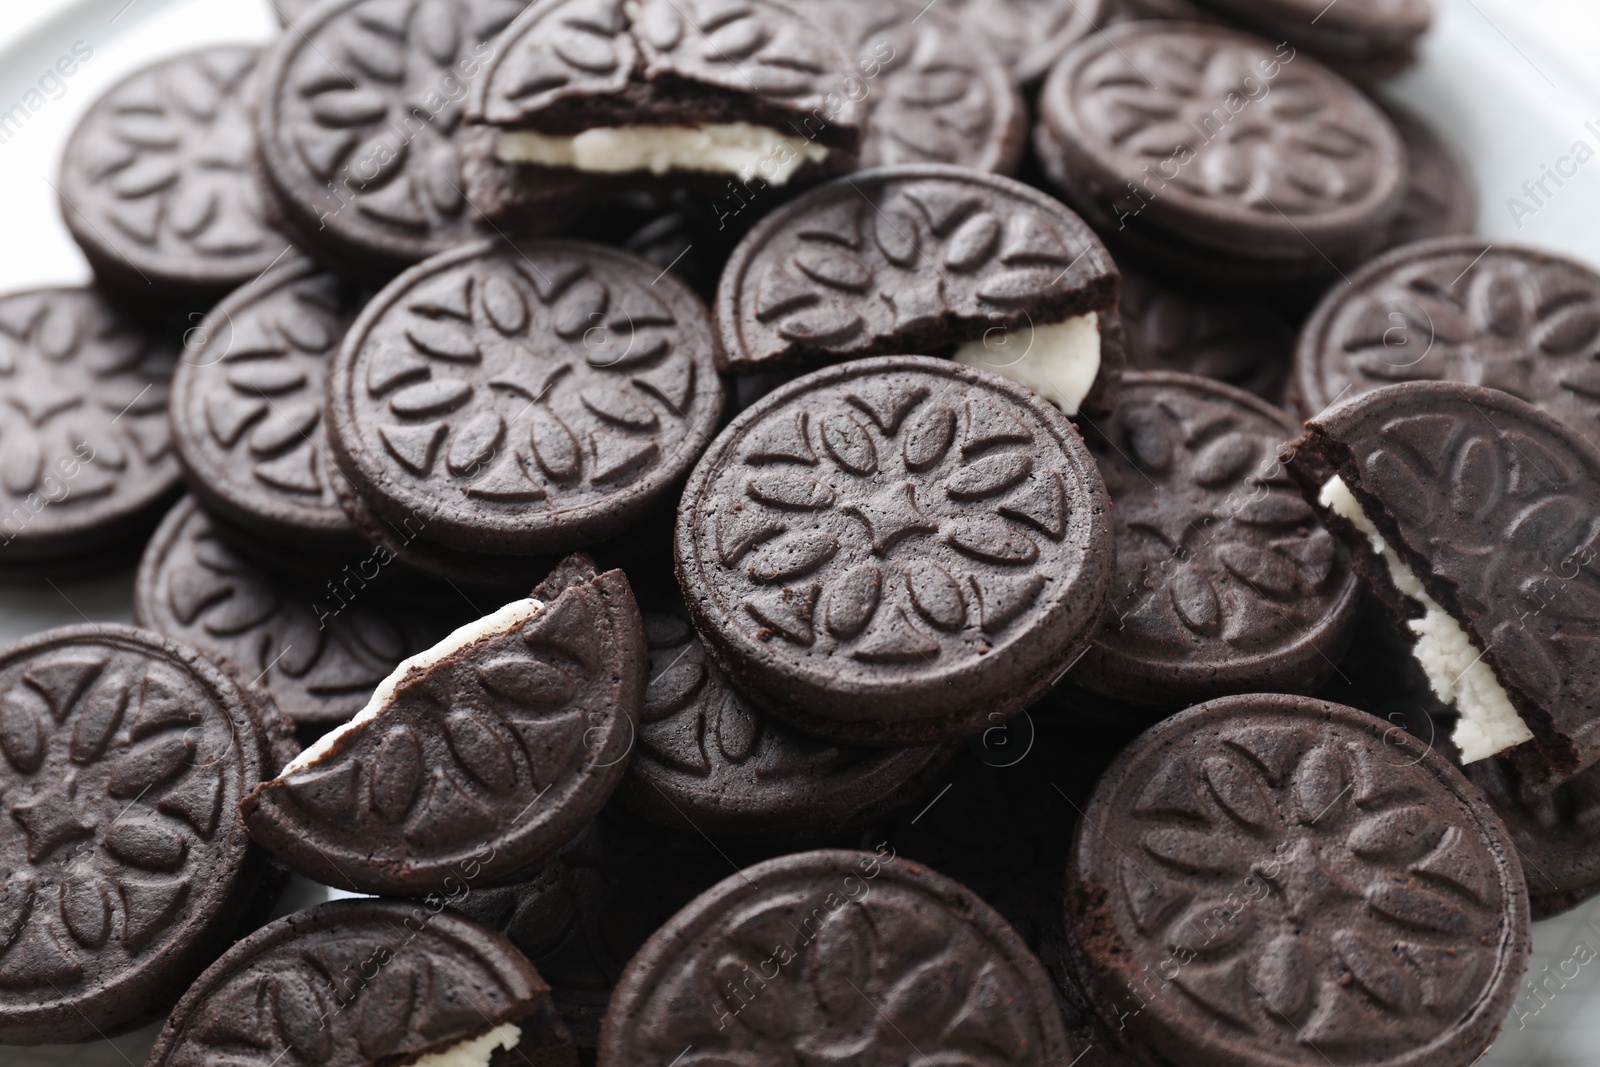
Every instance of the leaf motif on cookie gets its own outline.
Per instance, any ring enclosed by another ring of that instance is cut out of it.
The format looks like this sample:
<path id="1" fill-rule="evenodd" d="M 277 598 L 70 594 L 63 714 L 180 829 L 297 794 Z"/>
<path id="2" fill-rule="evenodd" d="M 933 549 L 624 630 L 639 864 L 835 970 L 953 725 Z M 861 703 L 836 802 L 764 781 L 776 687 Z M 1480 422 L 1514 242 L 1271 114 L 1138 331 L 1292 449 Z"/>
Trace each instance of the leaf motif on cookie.
<path id="1" fill-rule="evenodd" d="M 1034 325 L 1031 309 L 1051 301 L 1092 302 L 1110 268 L 1108 256 L 1080 220 L 1016 182 L 939 168 L 910 167 L 818 188 L 769 218 L 737 249 L 717 304 L 721 329 L 739 345 L 725 356 L 734 367 L 922 349 L 929 337 L 965 341 Z"/>
<path id="2" fill-rule="evenodd" d="M 514 602 L 402 664 L 379 688 L 363 712 L 249 797 L 244 808 L 252 835 L 296 869 L 367 892 L 446 892 L 449 877 L 466 877 L 481 886 L 504 884 L 560 845 L 602 804 L 618 782 L 634 739 L 644 695 L 645 648 L 631 592 L 619 571 L 596 575 L 589 561 L 573 556 L 528 600 Z"/>

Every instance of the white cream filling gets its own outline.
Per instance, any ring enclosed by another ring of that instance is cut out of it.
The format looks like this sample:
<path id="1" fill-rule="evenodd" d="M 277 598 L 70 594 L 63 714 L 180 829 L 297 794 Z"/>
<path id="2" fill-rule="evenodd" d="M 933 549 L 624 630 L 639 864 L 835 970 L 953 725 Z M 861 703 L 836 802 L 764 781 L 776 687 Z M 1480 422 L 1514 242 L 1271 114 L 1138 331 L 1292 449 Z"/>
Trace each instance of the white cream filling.
<path id="1" fill-rule="evenodd" d="M 517 1024 L 507 1023 L 476 1037 L 444 1050 L 425 1055 L 415 1061 L 412 1067 L 488 1067 L 493 1054 L 497 1048 L 514 1049 L 520 1040 L 521 1032 Z"/>
<path id="2" fill-rule="evenodd" d="M 503 161 L 573 169 L 594 173 L 694 171 L 733 174 L 747 181 L 759 178 L 774 186 L 783 186 L 807 161 L 821 163 L 828 156 L 829 148 L 799 137 L 785 135 L 772 128 L 743 122 L 682 126 L 630 125 L 592 128 L 571 136 L 553 136 L 530 131 L 504 131 L 499 137 L 495 154 Z"/>
<path id="3" fill-rule="evenodd" d="M 399 685 L 413 672 L 423 673 L 464 646 L 515 630 L 543 610 L 544 602 L 528 598 L 513 602 L 484 617 L 460 627 L 439 643 L 401 662 L 392 673 L 378 684 L 366 705 L 350 720 L 326 734 L 287 765 L 279 776 L 279 780 L 309 767 L 328 754 L 339 740 L 376 718 L 392 700 Z"/>
<path id="4" fill-rule="evenodd" d="M 1320 503 L 1348 521 L 1367 536 L 1375 554 L 1382 555 L 1395 588 L 1424 607 L 1424 616 L 1406 623 L 1417 637 L 1413 652 L 1439 699 L 1454 706 L 1460 715 L 1452 738 L 1465 763 L 1477 761 L 1531 740 L 1533 736 L 1493 672 L 1460 624 L 1429 595 L 1421 581 L 1388 545 L 1342 479 L 1336 475 L 1325 484 L 1319 495 Z"/>
<path id="5" fill-rule="evenodd" d="M 1101 339 L 1097 313 L 1092 312 L 1052 324 L 1022 327 L 1014 330 L 997 327 L 981 339 L 963 344 L 953 356 L 957 361 L 970 366 L 990 370 L 1030 388 L 1068 415 L 1075 415 L 1099 373 L 1101 362 Z"/>

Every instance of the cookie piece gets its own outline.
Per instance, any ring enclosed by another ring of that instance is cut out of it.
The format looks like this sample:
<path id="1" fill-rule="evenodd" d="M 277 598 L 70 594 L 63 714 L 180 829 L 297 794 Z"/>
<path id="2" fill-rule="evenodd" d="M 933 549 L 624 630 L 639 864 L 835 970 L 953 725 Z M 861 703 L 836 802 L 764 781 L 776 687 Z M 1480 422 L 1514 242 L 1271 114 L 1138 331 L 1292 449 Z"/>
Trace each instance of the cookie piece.
<path id="1" fill-rule="evenodd" d="M 152 300 L 209 303 L 266 270 L 287 251 L 290 243 L 270 226 L 249 166 L 252 144 L 248 115 L 260 51 L 253 46 L 212 46 L 160 60 L 121 80 L 92 104 L 72 134 L 63 153 L 57 185 L 63 219 L 101 281 L 145 305 Z"/>
<path id="2" fill-rule="evenodd" d="M 1366 82 L 1391 77 L 1410 67 L 1416 60 L 1415 45 L 1430 27 L 1434 11 L 1434 0 L 1357 0 L 1329 5 L 1323 0 L 1198 0 L 1202 5 L 1275 40 L 1281 39 L 1315 54 L 1353 80 Z"/>
<path id="3" fill-rule="evenodd" d="M 713 367 L 711 330 L 705 307 L 682 282 L 629 253 L 583 242 L 546 241 L 514 246 L 493 240 L 467 244 L 419 265 L 390 284 L 363 309 L 328 372 L 328 421 L 333 458 L 378 519 L 418 527 L 422 539 L 462 553 L 528 556 L 561 552 L 613 538 L 667 503 L 716 430 L 722 407 L 722 387 Z"/>
<path id="4" fill-rule="evenodd" d="M 1467 763 L 1505 752 L 1514 763 L 1523 791 L 1542 795 L 1600 760 L 1600 740 L 1590 726 L 1600 714 L 1600 590 L 1593 567 L 1596 531 L 1600 529 L 1600 447 L 1551 415 L 1503 392 L 1445 382 L 1412 382 L 1377 390 L 1339 404 L 1313 419 L 1294 446 L 1289 467 L 1334 533 L 1346 542 L 1368 587 L 1415 635 L 1414 653 L 1437 695 L 1461 716 L 1452 739 Z"/>
<path id="5" fill-rule="evenodd" d="M 1014 77 L 1024 86 L 1032 87 L 1041 80 L 1061 56 L 1081 39 L 1093 33 L 1109 20 L 1109 0 L 949 0 L 948 11 L 956 15 L 973 31 L 989 40 L 1000 52 Z"/>
<path id="6" fill-rule="evenodd" d="M 56 288 L 0 295 L 0 402 L 10 414 L 0 430 L 0 563 L 25 564 L 84 556 L 145 533 L 178 490 L 178 467 L 168 443 L 167 394 L 176 354 L 174 347 L 131 322 L 94 289 Z"/>
<path id="7" fill-rule="evenodd" d="M 0 787 L 11 830 L 0 846 L 7 878 L 0 890 L 0 1041 L 10 1044 L 73 1043 L 154 1019 L 225 946 L 251 902 L 260 872 L 248 837 L 230 816 L 234 805 L 268 773 L 272 751 L 254 710 L 239 686 L 199 654 L 149 631 L 111 624 L 54 629 L 0 649 Z"/>
<path id="8" fill-rule="evenodd" d="M 1112 529 L 1103 483 L 1073 424 L 1031 391 L 997 375 L 930 357 L 900 356 L 858 360 L 814 372 L 783 386 L 736 417 L 696 468 L 680 503 L 676 541 L 677 573 L 698 632 L 731 680 L 768 711 L 816 735 L 848 744 L 928 745 L 998 722 L 1031 702 L 1087 645 L 1103 612 L 1113 565 Z"/>
<path id="9" fill-rule="evenodd" d="M 328 483 L 339 474 L 327 457 L 327 437 L 322 415 L 326 368 L 362 301 L 358 293 L 304 258 L 286 261 L 229 296 L 192 331 L 173 379 L 170 405 L 173 439 L 188 484 L 210 509 L 257 534 L 310 550 L 358 550 L 363 544 Z"/>
<path id="10" fill-rule="evenodd" d="M 883 751 L 834 745 L 808 737 L 749 703 L 734 689 L 707 654 L 675 587 L 646 598 L 641 606 L 651 665 L 639 737 L 617 799 L 645 819 L 693 832 L 792 841 L 839 835 L 909 802 L 956 755 L 957 744 Z"/>
<path id="11" fill-rule="evenodd" d="M 1115 232 L 1135 222 L 1144 235 L 1166 236 L 1247 261 L 1333 272 L 1334 265 L 1370 253 L 1401 206 L 1406 176 L 1405 151 L 1391 122 L 1364 95 L 1308 56 L 1225 27 L 1143 20 L 1116 26 L 1081 42 L 1055 67 L 1041 94 L 1035 145 L 1048 171 L 1072 204 L 1093 204 Z"/>
<path id="12" fill-rule="evenodd" d="M 534 593 L 456 631 L 440 643 L 402 663 L 376 690 L 366 707 L 246 798 L 240 810 L 253 837 L 296 870 L 329 885 L 360 892 L 416 895 L 444 890 L 463 864 L 474 861 L 474 885 L 509 884 L 578 831 L 616 788 L 637 733 L 648 662 L 637 606 L 621 571 L 597 575 L 585 556 L 567 559 Z"/>
<path id="13" fill-rule="evenodd" d="M 1096 693 L 1136 703 L 1177 708 L 1205 699 L 1241 692 L 1314 693 L 1333 672 L 1351 638 L 1362 597 L 1348 554 L 1320 524 L 1276 454 L 1301 428 L 1282 410 L 1222 383 L 1193 375 L 1138 371 L 1127 375 L 1118 414 L 1085 432 L 1114 506 L 1117 569 L 1107 618 L 1069 679 Z"/>
<path id="14" fill-rule="evenodd" d="M 749 0 L 733 6 L 711 0 L 541 0 L 529 6 L 496 40 L 481 77 L 473 82 L 466 120 L 494 130 L 493 154 L 501 164 L 516 168 L 513 179 L 538 185 L 548 175 L 588 175 L 590 189 L 605 190 L 613 178 L 624 175 L 755 177 L 771 187 L 852 169 L 861 142 L 863 85 L 842 40 L 807 17 L 807 9 L 769 0 Z"/>
<path id="15" fill-rule="evenodd" d="M 857 79 L 864 84 L 866 114 L 859 161 L 862 168 L 919 163 L 946 164 L 1011 175 L 1020 165 L 1028 128 L 1027 107 L 1012 72 L 995 46 L 952 13 L 938 7 L 926 9 L 914 0 L 881 0 L 868 5 L 849 0 L 802 0 L 799 6 L 819 24 L 833 27 L 855 51 Z"/>
<path id="16" fill-rule="evenodd" d="M 1475 180 L 1468 164 L 1420 115 L 1396 104 L 1384 102 L 1383 106 L 1405 145 L 1408 168 L 1406 193 L 1389 239 L 1391 247 L 1431 238 L 1469 234 L 1474 230 L 1478 212 L 1478 194 Z"/>
<path id="17" fill-rule="evenodd" d="M 147 545 L 135 583 L 133 613 L 140 623 L 235 665 L 241 678 L 265 687 L 280 710 L 297 724 L 340 724 L 365 707 L 377 686 L 405 659 L 441 640 L 463 611 L 409 605 L 394 595 L 393 578 L 383 574 L 387 561 L 379 554 L 349 560 L 344 567 L 315 578 L 278 572 L 238 550 L 191 497 L 175 505 Z"/>
<path id="18" fill-rule="evenodd" d="M 958 1058 L 963 1047 L 1003 1048 L 1010 1062 L 1030 1067 L 1069 1062 L 1061 1020 L 1041 967 L 1004 920 L 967 888 L 924 867 L 867 852 L 831 850 L 790 855 L 755 865 L 720 882 L 673 917 L 632 959 L 617 986 L 601 1031 L 601 1064 L 637 1064 L 689 1046 L 731 1059 L 777 1064 L 855 1057 L 874 1062 L 917 1062 L 921 1056 Z"/>
<path id="19" fill-rule="evenodd" d="M 1457 237 L 1416 244 L 1389 252 L 1351 275 L 1350 284 L 1330 290 L 1301 331 L 1295 352 L 1292 386 L 1296 407 L 1308 418 L 1332 404 L 1404 381 L 1436 380 L 1482 386 L 1512 394 L 1557 417 L 1594 442 L 1600 443 L 1600 274 L 1576 261 L 1523 247 L 1493 244 L 1478 237 Z"/>
<path id="20" fill-rule="evenodd" d="M 376 1063 L 457 1064 L 525 1064 L 534 1067 L 577 1067 L 577 1052 L 550 998 L 550 990 L 533 966 L 502 936 L 431 903 L 343 899 L 287 915 L 235 945 L 198 979 L 173 1011 L 146 1061 L 152 1067 L 195 1067 L 233 1061 L 242 1051 L 253 1061 L 313 1062 L 331 1067 L 363 1067 Z"/>
<path id="21" fill-rule="evenodd" d="M 1346 1062 L 1467 1067 L 1488 1047 L 1517 994 L 1529 947 L 1528 902 L 1511 840 L 1497 817 L 1447 759 L 1414 740 L 1398 747 L 1385 741 L 1383 720 L 1338 705 L 1280 694 L 1212 700 L 1164 721 L 1123 752 L 1102 777 L 1076 830 L 1067 878 L 1067 913 L 1073 936 L 1070 961 L 1107 1028 L 1143 1058 L 1201 1065 L 1325 1064 L 1327 1054 Z"/>
<path id="22" fill-rule="evenodd" d="M 1481 790 L 1509 832 L 1520 859 L 1534 919 L 1544 919 L 1570 910 L 1600 893 L 1600 833 L 1600 768 L 1590 768 L 1557 788 L 1549 795 L 1525 804 L 1504 768 L 1496 760 L 1483 760 L 1465 766 L 1464 775 Z"/>
<path id="23" fill-rule="evenodd" d="M 270 47 L 263 60 L 260 98 L 254 117 L 257 168 L 273 217 L 297 246 L 347 277 L 380 280 L 457 243 L 492 233 L 465 194 L 462 175 L 462 109 L 472 80 L 482 77 L 485 59 L 495 51 L 491 41 L 526 5 L 518 0 L 346 0 L 316 4 Z"/>
<path id="24" fill-rule="evenodd" d="M 1149 275 L 1123 268 L 1119 310 L 1124 331 L 1128 365 L 1131 370 L 1185 372 L 1221 380 L 1276 404 L 1282 397 L 1295 341 L 1294 331 L 1269 304 L 1246 297 L 1226 297 L 1159 280 Z"/>
<path id="25" fill-rule="evenodd" d="M 609 806 L 547 860 L 532 878 L 508 887 L 485 889 L 465 884 L 450 897 L 450 906 L 507 936 L 530 959 L 551 987 L 554 1003 L 580 1048 L 593 1049 L 598 1045 L 600 1024 L 618 977 L 636 951 L 681 908 L 740 867 L 770 856 L 729 842 L 714 843 L 698 833 L 678 834 L 642 823 Z"/>
<path id="26" fill-rule="evenodd" d="M 719 367 L 742 372 L 900 352 L 943 353 L 1023 382 L 1069 413 L 1110 410 L 1105 394 L 1113 385 L 1102 357 L 1101 315 L 1115 312 L 1120 278 L 1105 248 L 1083 222 L 1058 202 L 1012 179 L 935 165 L 908 165 L 861 172 L 811 191 L 765 217 L 739 244 L 724 270 L 715 306 Z"/>

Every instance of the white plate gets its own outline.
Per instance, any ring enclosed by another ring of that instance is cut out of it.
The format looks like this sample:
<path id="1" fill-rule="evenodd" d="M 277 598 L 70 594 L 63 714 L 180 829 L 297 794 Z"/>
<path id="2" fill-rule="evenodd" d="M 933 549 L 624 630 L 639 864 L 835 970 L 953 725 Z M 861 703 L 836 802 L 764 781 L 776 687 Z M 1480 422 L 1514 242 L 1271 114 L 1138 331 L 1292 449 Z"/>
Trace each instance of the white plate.
<path id="1" fill-rule="evenodd" d="M 1417 69 L 1390 85 L 1388 93 L 1428 118 L 1470 161 L 1483 199 L 1478 228 L 1492 239 L 1542 245 L 1600 265 L 1600 155 L 1536 202 L 1523 188 L 1583 141 L 1600 154 L 1600 70 L 1592 64 L 1600 39 L 1600 7 L 1591 0 L 1441 0 L 1442 11 Z M 81 41 L 94 51 L 88 61 L 11 136 L 0 142 L 0 202 L 6 209 L 0 235 L 0 291 L 88 280 L 88 267 L 60 221 L 52 183 L 61 146 L 83 110 L 118 78 L 158 57 L 216 41 L 268 41 L 279 30 L 266 0 L 5 0 L 4 26 L 0 26 L 0 115 L 22 101 L 56 59 Z M 1600 1065 L 1600 907 L 1600 902 L 1535 926 L 1530 979 L 1543 981 L 1542 997 L 1526 985 L 1501 1038 L 1480 1064 L 1525 1067 Z M 0 642 L 68 622 L 129 620 L 132 571 L 56 587 L 41 583 L 0 587 Z M 94 1045 L 0 1050 L 0 1067 L 137 1067 L 154 1037 L 154 1028 Z M 322 898 L 327 891 L 301 882 L 285 905 L 302 906 Z"/>

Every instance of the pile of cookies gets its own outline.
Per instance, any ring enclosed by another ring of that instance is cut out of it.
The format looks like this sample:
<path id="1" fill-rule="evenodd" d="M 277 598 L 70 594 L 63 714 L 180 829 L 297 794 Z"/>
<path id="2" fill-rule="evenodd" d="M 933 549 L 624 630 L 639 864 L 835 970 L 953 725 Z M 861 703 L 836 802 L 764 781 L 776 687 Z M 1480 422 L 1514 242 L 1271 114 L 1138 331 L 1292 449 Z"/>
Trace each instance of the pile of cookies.
<path id="1" fill-rule="evenodd" d="M 0 1042 L 84 1042 L 166 1018 L 148 1064 L 316 1065 L 1193 1064 L 1472 1064 L 1510 1012 L 1525 967 L 1530 923 L 1600 892 L 1595 800 L 1600 791 L 1600 274 L 1566 258 L 1471 237 L 1476 197 L 1466 168 L 1422 120 L 1371 94 L 1370 84 L 1411 64 L 1431 6 L 1297 0 L 279 0 L 287 30 L 267 48 L 215 47 L 151 63 L 96 101 L 68 143 L 56 185 L 96 285 L 0 296 L 0 566 L 46 576 L 138 558 L 133 626 L 83 624 L 0 651 Z M 354 896 L 268 921 L 291 873 Z"/>

